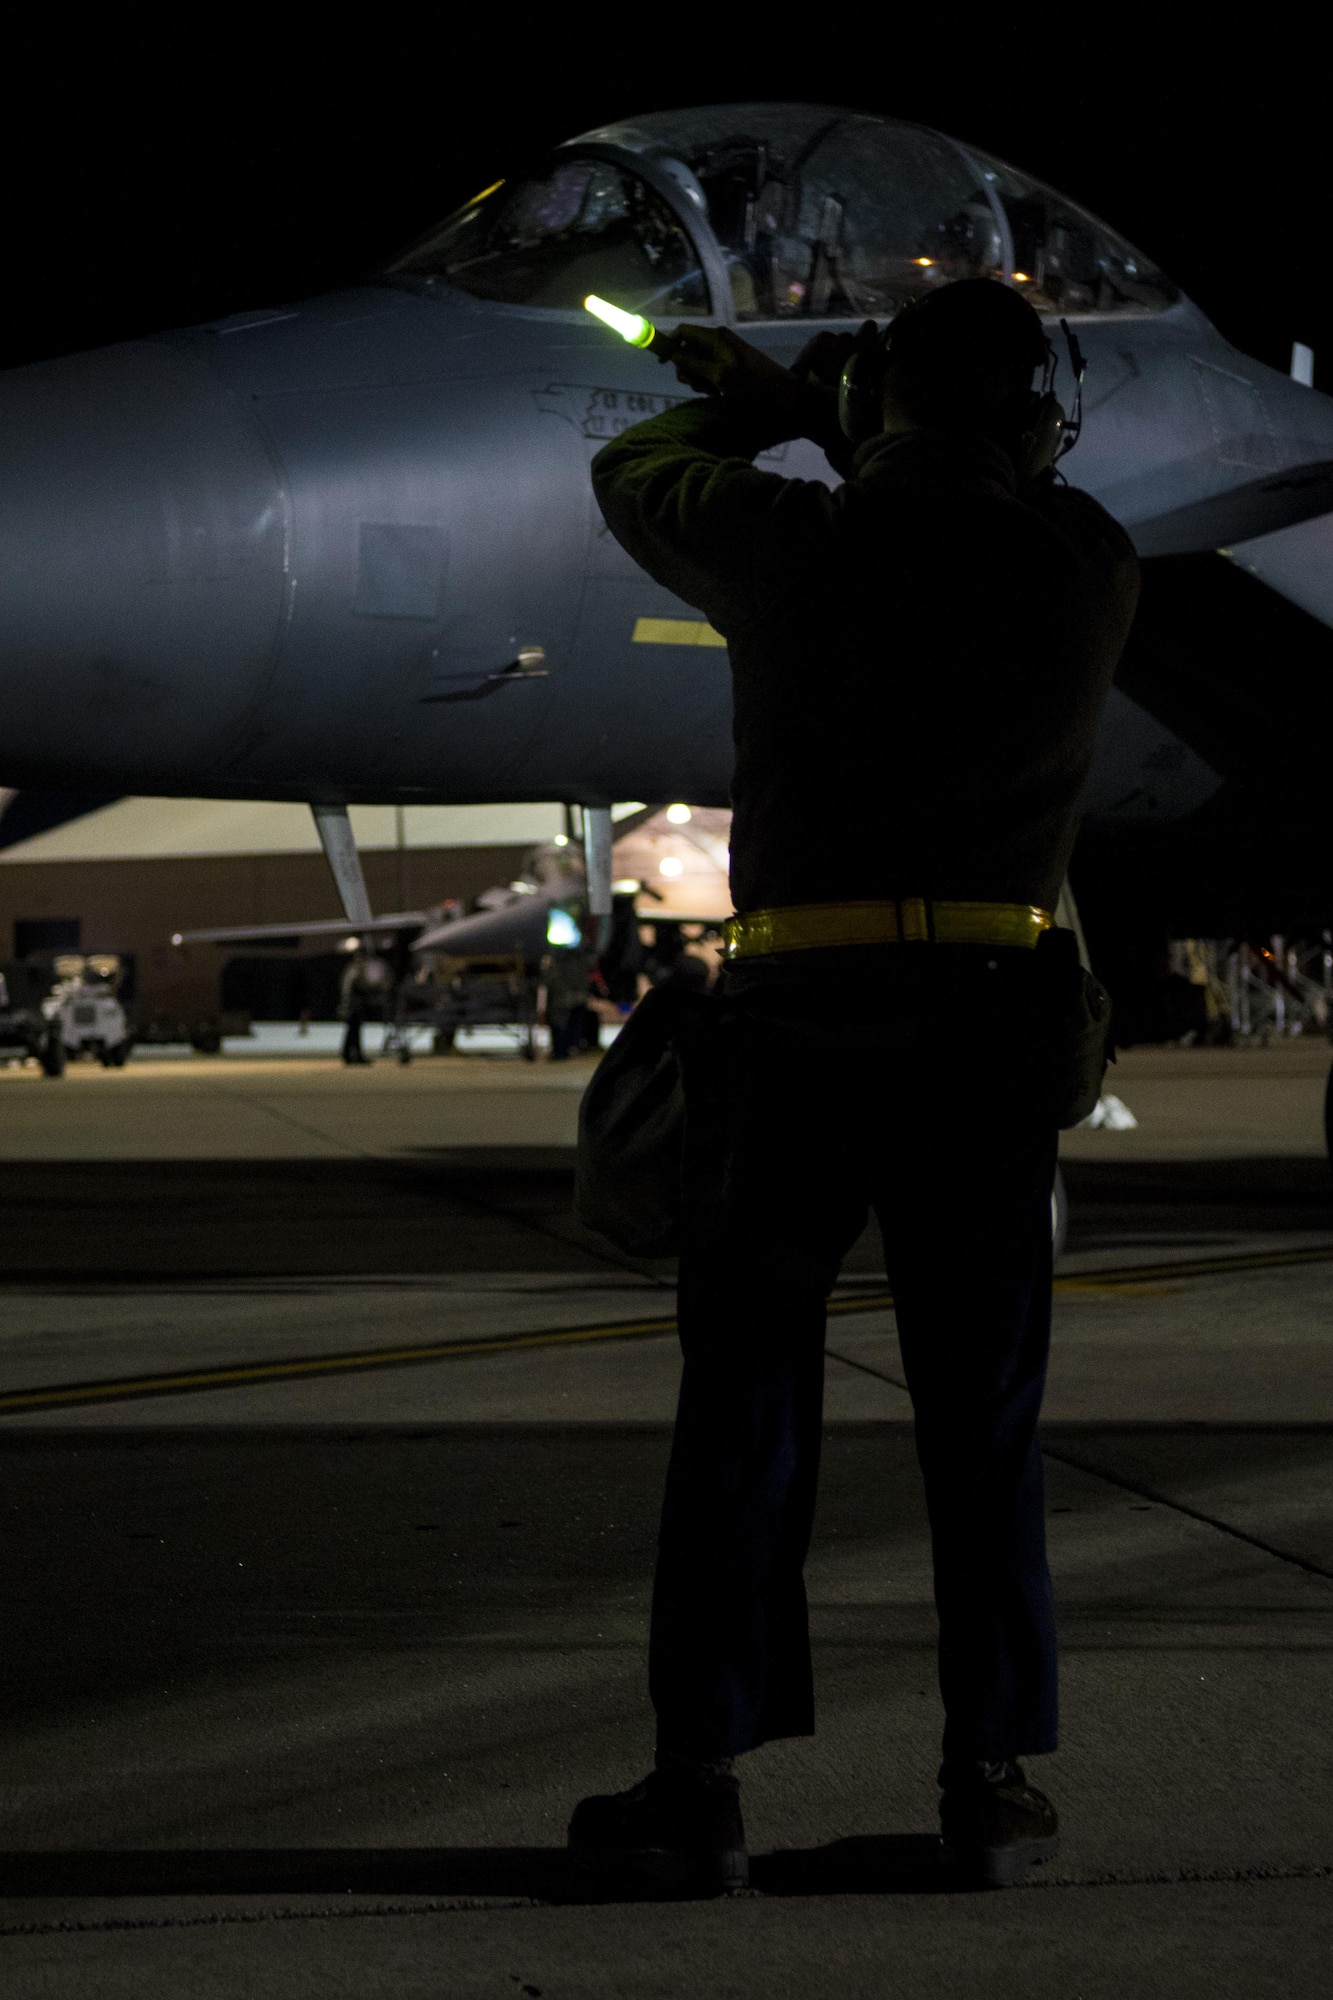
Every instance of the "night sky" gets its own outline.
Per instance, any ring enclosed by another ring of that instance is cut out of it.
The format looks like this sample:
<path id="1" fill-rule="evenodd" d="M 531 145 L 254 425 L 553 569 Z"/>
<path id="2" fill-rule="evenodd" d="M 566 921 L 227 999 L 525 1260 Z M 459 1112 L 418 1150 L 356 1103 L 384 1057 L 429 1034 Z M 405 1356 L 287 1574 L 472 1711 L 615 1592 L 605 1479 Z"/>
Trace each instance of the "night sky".
<path id="1" fill-rule="evenodd" d="M 1289 29 L 1301 16 L 1277 11 L 1268 43 L 1252 17 L 1243 38 L 1222 39 L 1227 16 L 1188 11 L 1201 24 L 1196 48 L 1180 38 L 1183 9 L 1119 7 L 1086 18 L 1049 6 L 1042 16 L 918 9 L 934 25 L 865 27 L 866 9 L 756 12 L 723 6 L 686 11 L 692 29 L 673 28 L 669 8 L 588 9 L 494 9 L 473 29 L 445 10 L 428 27 L 394 9 L 312 13 L 278 28 L 258 9 L 147 17 L 146 24 L 10 35 L 5 86 L 6 279 L 0 362 L 9 365 L 322 290 L 368 272 L 463 199 L 578 130 L 635 112 L 692 103 L 762 98 L 832 102 L 929 123 L 1009 159 L 1083 202 L 1158 261 L 1239 347 L 1285 370 L 1293 337 L 1316 346 L 1317 369 L 1333 339 L 1323 66 Z"/>

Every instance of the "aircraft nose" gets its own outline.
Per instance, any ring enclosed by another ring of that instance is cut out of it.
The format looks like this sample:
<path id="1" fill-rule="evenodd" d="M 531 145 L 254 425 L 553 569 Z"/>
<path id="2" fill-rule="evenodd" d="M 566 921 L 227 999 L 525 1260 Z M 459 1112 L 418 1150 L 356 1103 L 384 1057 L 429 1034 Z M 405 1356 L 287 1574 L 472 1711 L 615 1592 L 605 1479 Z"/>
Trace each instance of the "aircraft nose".
<path id="1" fill-rule="evenodd" d="M 241 748 L 274 657 L 284 598 L 285 512 L 278 474 L 248 410 L 224 389 L 207 366 L 206 336 L 182 336 L 129 343 L 0 375 L 0 781 L 11 785 L 85 787 L 152 790 L 184 756 L 215 750 L 222 779 L 229 754 Z"/>

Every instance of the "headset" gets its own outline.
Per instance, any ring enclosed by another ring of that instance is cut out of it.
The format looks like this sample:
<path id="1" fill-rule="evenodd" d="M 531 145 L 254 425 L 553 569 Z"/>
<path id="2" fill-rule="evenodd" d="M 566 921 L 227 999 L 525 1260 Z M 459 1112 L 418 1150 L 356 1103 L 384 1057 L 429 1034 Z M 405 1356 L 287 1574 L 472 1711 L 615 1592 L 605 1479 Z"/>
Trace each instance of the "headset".
<path id="1" fill-rule="evenodd" d="M 1082 386 L 1087 364 L 1077 338 L 1063 317 L 1060 322 L 1074 384 L 1071 413 L 1067 413 L 1053 391 L 1060 360 L 1049 338 L 1043 336 L 1046 350 L 1041 389 L 1027 391 L 1027 408 L 1019 433 L 1016 461 L 1020 484 L 1027 484 L 1055 466 L 1077 443 L 1082 427 Z M 880 329 L 872 320 L 865 323 L 841 373 L 838 395 L 839 424 L 848 439 L 860 445 L 883 431 L 882 400 L 893 331 L 907 313 L 921 308 L 922 299 L 907 303 L 887 327 Z"/>

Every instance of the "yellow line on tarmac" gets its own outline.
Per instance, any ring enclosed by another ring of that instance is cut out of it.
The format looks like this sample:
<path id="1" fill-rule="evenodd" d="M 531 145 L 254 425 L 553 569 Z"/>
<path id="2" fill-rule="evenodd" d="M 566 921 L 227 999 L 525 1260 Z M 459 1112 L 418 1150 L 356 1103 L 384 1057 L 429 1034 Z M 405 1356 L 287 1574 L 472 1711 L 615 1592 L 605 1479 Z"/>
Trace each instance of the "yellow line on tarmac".
<path id="1" fill-rule="evenodd" d="M 480 1340 L 443 1342 L 235 1366 L 223 1369 L 184 1371 L 169 1375 L 113 1379 L 0 1394 L 0 1413 L 147 1397 L 416 1364 L 486 1354 L 614 1338 L 643 1337 L 675 1331 L 675 1317 L 546 1331 Z"/>
<path id="2" fill-rule="evenodd" d="M 1162 1279 L 1179 1280 L 1333 1261 L 1333 1245 L 1316 1245 L 1283 1251 L 1277 1250 L 1219 1256 L 1059 1275 L 1054 1281 L 1055 1291 L 1130 1289 Z"/>
<path id="3" fill-rule="evenodd" d="M 424 1364 L 448 1360 L 617 1339 L 644 1338 L 671 1334 L 677 1327 L 673 1316 L 460 1340 L 273 1361 L 158 1375 L 108 1379 L 0 1393 L 0 1415 L 139 1399 Z M 1333 1261 L 1333 1245 L 1099 1270 L 1056 1277 L 1056 1292 L 1153 1290 L 1158 1282 Z M 830 1299 L 830 1318 L 892 1309 L 894 1297 L 886 1289 Z"/>

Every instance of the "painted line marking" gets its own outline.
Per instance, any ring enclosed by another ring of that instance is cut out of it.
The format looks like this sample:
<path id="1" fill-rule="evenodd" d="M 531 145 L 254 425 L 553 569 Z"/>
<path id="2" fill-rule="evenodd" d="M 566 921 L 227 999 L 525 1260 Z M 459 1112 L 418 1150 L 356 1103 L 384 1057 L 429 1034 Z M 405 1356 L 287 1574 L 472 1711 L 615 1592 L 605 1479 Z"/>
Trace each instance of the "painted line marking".
<path id="1" fill-rule="evenodd" d="M 652 1338 L 676 1332 L 675 1315 L 467 1340 L 457 1340 L 213 1368 L 40 1387 L 0 1394 L 0 1415 L 79 1406 L 418 1365 L 472 1357 L 620 1339 Z M 1135 1292 L 1173 1289 L 1184 1279 L 1333 1261 L 1333 1245 L 1062 1275 L 1054 1279 L 1055 1292 Z M 886 1290 L 829 1300 L 827 1310 L 831 1319 L 892 1309 L 893 1294 Z"/>
<path id="2" fill-rule="evenodd" d="M 50 1408 L 108 1400 L 126 1400 L 291 1379 L 423 1364 L 443 1360 L 615 1338 L 640 1338 L 675 1332 L 675 1317 L 543 1331 L 477 1340 L 463 1340 L 251 1364 L 219 1369 L 182 1371 L 169 1375 L 113 1379 L 0 1394 L 0 1415 L 29 1409 Z"/>
<path id="3" fill-rule="evenodd" d="M 1263 1251 L 1139 1265 L 1120 1269 L 1063 1274 L 1055 1278 L 1054 1287 L 1057 1292 L 1128 1289 L 1165 1280 L 1171 1281 L 1333 1261 L 1333 1243 L 1286 1250 Z"/>

